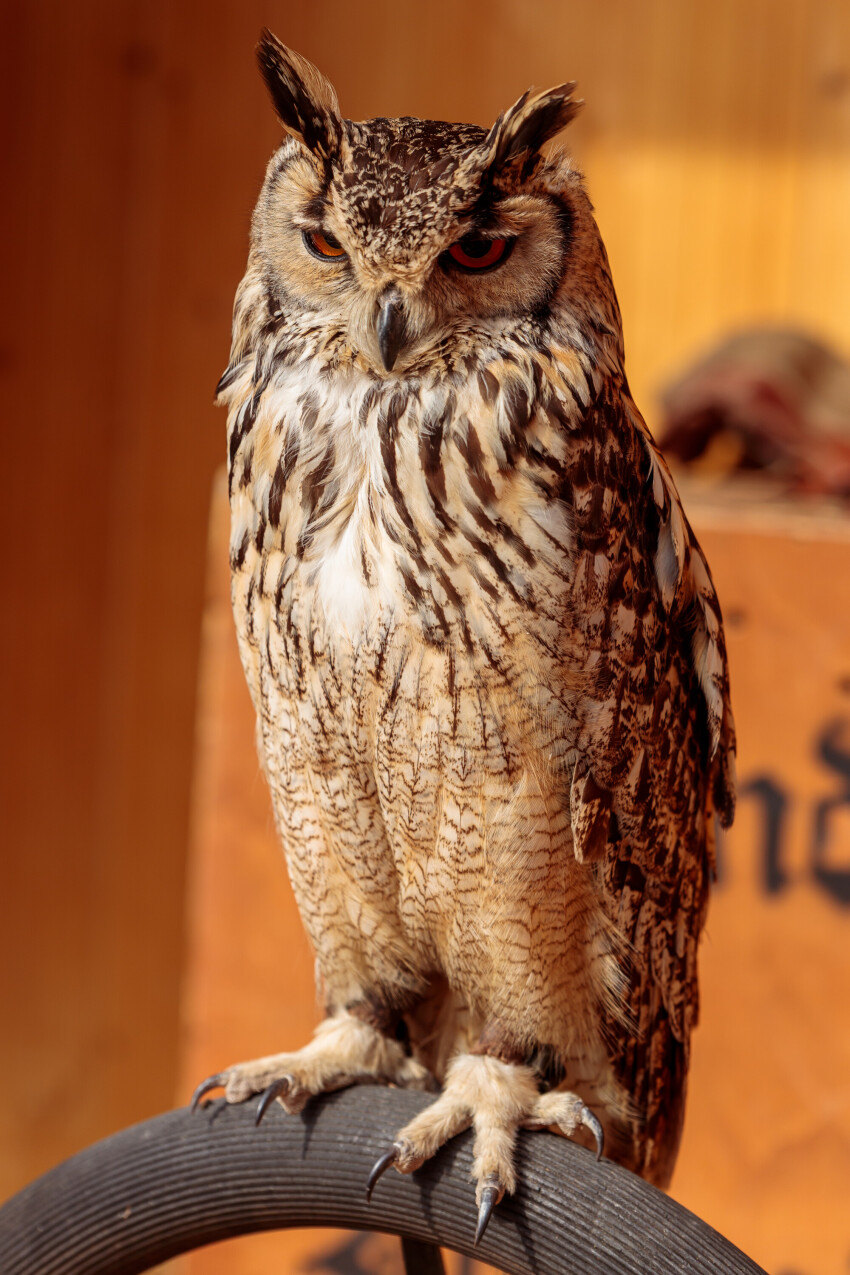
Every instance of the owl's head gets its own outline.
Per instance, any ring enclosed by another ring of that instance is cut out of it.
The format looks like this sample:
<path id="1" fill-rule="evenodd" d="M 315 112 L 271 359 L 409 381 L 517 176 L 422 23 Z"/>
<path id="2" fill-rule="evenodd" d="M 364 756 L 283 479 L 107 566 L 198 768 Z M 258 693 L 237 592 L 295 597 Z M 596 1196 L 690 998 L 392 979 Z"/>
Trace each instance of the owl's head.
<path id="1" fill-rule="evenodd" d="M 436 351 L 456 362 L 513 325 L 544 320 L 553 306 L 568 300 L 571 288 L 578 297 L 590 260 L 599 265 L 598 236 L 580 178 L 564 158 L 544 159 L 540 149 L 573 118 L 579 107 L 568 83 L 545 92 L 526 92 L 490 129 L 407 118 L 352 122 L 341 116 L 335 91 L 315 67 L 265 31 L 258 49 L 260 67 L 287 137 L 269 165 L 254 222 L 254 262 L 261 275 L 269 314 L 297 320 L 328 348 L 342 350 L 381 377 L 422 371 Z"/>

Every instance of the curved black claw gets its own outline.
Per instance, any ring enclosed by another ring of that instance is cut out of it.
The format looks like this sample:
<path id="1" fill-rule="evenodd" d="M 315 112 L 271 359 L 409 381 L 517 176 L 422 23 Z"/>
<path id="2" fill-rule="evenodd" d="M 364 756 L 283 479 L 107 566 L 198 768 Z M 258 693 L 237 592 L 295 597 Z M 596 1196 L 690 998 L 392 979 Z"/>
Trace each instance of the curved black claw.
<path id="1" fill-rule="evenodd" d="M 259 1126 L 268 1109 L 277 1097 L 291 1087 L 293 1083 L 293 1076 L 286 1074 L 273 1081 L 263 1093 L 257 1107 L 255 1125 Z"/>
<path id="2" fill-rule="evenodd" d="M 496 1182 L 489 1182 L 482 1188 L 474 1243 L 474 1247 L 478 1246 L 486 1230 L 495 1205 L 499 1202 L 502 1192 Z"/>
<path id="3" fill-rule="evenodd" d="M 370 1202 L 375 1185 L 386 1170 L 394 1164 L 398 1155 L 398 1149 L 394 1144 L 376 1161 L 371 1170 L 366 1183 L 366 1201 Z"/>
<path id="4" fill-rule="evenodd" d="M 190 1103 L 191 1111 L 195 1112 L 202 1098 L 213 1089 L 222 1087 L 226 1082 L 226 1075 L 219 1072 L 208 1077 L 198 1085 L 194 1092 Z"/>
<path id="5" fill-rule="evenodd" d="M 604 1132 L 602 1124 L 593 1112 L 585 1105 L 583 1105 L 580 1117 L 581 1121 L 592 1133 L 595 1139 L 597 1152 L 596 1156 L 597 1162 L 601 1159 L 604 1147 Z"/>

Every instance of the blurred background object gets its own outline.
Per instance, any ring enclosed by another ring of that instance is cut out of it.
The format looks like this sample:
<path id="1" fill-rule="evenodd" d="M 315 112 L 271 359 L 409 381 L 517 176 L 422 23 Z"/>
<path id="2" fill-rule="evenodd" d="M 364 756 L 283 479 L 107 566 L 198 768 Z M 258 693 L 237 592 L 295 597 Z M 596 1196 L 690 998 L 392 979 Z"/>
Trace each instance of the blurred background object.
<path id="1" fill-rule="evenodd" d="M 807 333 L 845 360 L 850 354 L 850 9 L 845 0 L 535 0 L 414 0 L 238 5 L 219 0 L 86 0 L 75 6 L 35 0 L 6 8 L 0 70 L 3 117 L 2 333 L 4 613 L 0 653 L 3 890 L 0 894 L 0 1063 L 7 1099 L 0 1109 L 0 1197 L 90 1140 L 186 1098 L 185 1082 L 235 1056 L 276 1048 L 312 1018 L 309 957 L 294 955 L 285 911 L 266 918 L 263 891 L 273 879 L 281 909 L 287 889 L 249 732 L 233 732 L 233 713 L 251 716 L 239 676 L 218 693 L 236 698 L 216 716 L 204 699 L 199 723 L 245 754 L 211 789 L 209 763 L 194 745 L 210 485 L 224 452 L 224 419 L 210 401 L 227 356 L 232 296 L 245 264 L 250 211 L 279 132 L 254 64 L 253 47 L 263 23 L 323 68 L 351 117 L 401 113 L 488 123 L 526 87 L 577 78 L 588 105 L 565 139 L 587 176 L 623 308 L 629 376 L 638 403 L 655 425 L 654 392 L 731 333 L 768 325 Z M 831 507 L 751 512 L 761 498 L 697 494 L 692 498 L 728 618 L 746 795 L 726 858 L 704 949 L 704 999 L 682 1163 L 673 1192 L 779 1275 L 847 1275 L 850 1232 L 833 1200 L 850 1178 L 850 1020 L 846 964 L 850 947 L 850 902 L 843 892 L 850 852 L 845 761 L 850 704 L 847 517 Z M 222 810 L 234 811 L 217 835 L 226 870 L 201 916 L 197 897 L 210 849 L 198 823 Z M 274 1259 L 229 1256 L 229 1272 L 264 1271 Z M 197 972 L 202 958 L 210 975 L 203 1014 Z M 767 1000 L 785 1007 L 763 1027 L 758 1013 Z M 731 978 L 728 943 L 747 955 Z M 249 905 L 227 907 L 228 887 Z M 756 906 L 766 925 L 747 927 Z"/>
<path id="2" fill-rule="evenodd" d="M 732 336 L 691 366 L 662 391 L 660 421 L 656 436 L 669 458 L 696 469 L 703 477 L 724 478 L 739 472 L 759 472 L 791 492 L 840 496 L 850 500 L 850 364 L 812 337 L 790 329 L 758 328 Z"/>

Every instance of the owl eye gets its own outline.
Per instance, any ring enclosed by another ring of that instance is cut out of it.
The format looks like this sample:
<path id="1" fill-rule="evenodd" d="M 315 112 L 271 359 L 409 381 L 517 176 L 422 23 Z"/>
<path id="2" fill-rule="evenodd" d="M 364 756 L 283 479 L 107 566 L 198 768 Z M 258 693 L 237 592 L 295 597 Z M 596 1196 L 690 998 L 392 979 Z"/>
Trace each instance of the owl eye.
<path id="1" fill-rule="evenodd" d="M 479 272 L 493 269 L 506 259 L 515 240 L 504 238 L 489 239 L 471 233 L 449 247 L 447 254 L 449 261 L 464 270 L 470 272 Z"/>
<path id="2" fill-rule="evenodd" d="M 347 256 L 346 252 L 335 237 L 328 232 L 304 231 L 302 236 L 305 245 L 312 255 L 323 260 L 337 259 Z"/>

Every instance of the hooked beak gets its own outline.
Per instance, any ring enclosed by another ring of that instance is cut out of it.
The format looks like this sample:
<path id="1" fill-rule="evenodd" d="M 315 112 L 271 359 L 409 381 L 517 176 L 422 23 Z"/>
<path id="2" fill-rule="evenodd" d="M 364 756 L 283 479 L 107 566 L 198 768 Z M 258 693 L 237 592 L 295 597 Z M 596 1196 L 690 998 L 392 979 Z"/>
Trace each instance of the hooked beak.
<path id="1" fill-rule="evenodd" d="M 397 292 L 391 291 L 382 298 L 376 328 L 381 357 L 385 368 L 388 372 L 392 370 L 399 352 L 403 345 L 406 333 L 406 324 L 402 298 Z"/>

